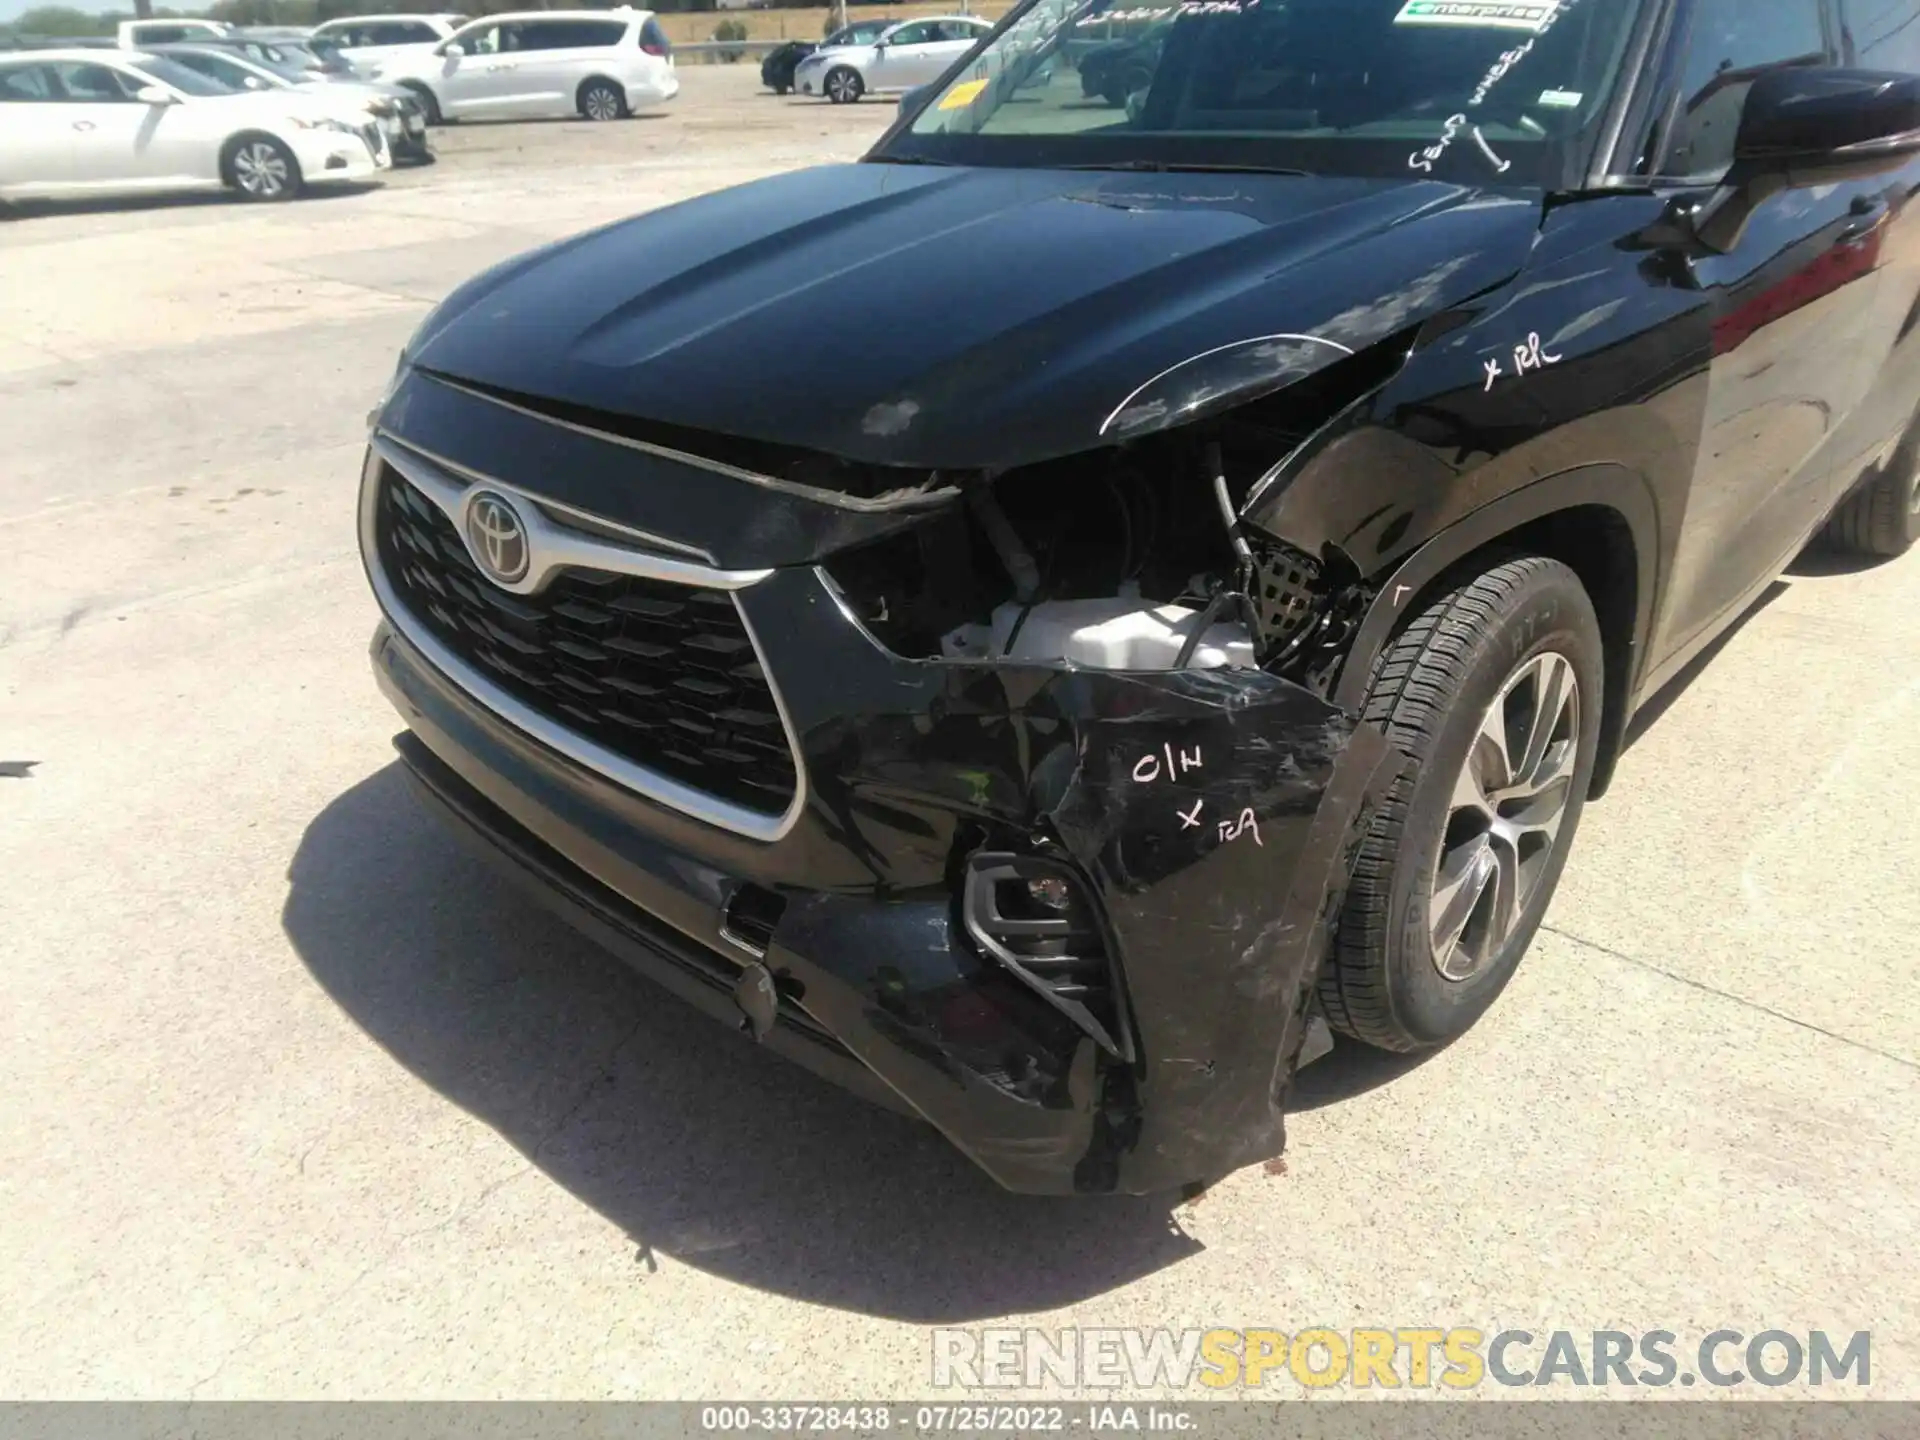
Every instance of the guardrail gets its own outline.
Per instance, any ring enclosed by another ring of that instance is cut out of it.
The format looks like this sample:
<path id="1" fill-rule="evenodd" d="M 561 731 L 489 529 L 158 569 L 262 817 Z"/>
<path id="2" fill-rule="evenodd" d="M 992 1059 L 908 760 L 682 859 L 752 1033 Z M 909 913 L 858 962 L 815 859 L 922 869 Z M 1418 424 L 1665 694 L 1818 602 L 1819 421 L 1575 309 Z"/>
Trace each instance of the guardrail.
<path id="1" fill-rule="evenodd" d="M 758 59 L 770 52 L 792 42 L 788 39 L 746 39 L 742 40 L 674 43 L 673 50 L 674 57 L 691 56 L 699 63 L 727 63 L 726 56 L 730 54 L 740 57 L 742 62 L 747 59 Z"/>

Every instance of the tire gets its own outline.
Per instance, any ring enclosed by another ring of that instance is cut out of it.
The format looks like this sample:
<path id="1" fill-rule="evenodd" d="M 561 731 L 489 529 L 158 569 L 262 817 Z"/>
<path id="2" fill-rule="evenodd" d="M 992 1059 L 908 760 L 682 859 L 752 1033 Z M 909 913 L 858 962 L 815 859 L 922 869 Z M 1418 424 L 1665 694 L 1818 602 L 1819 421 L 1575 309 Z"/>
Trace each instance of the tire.
<path id="1" fill-rule="evenodd" d="M 402 82 L 404 86 L 419 102 L 422 107 L 425 123 L 429 126 L 438 126 L 445 123 L 437 98 L 429 87 L 422 84 Z"/>
<path id="2" fill-rule="evenodd" d="M 777 97 L 785 97 L 790 93 L 792 86 L 785 84 L 781 84 L 770 87 Z"/>
<path id="3" fill-rule="evenodd" d="M 864 93 L 864 82 L 858 72 L 849 67 L 839 66 L 830 70 L 823 79 L 823 91 L 833 104 L 846 104 L 857 103 Z"/>
<path id="4" fill-rule="evenodd" d="M 1384 1051 L 1411 1052 L 1447 1044 L 1471 1027 L 1506 987 L 1542 920 L 1571 848 L 1595 764 L 1604 692 L 1604 645 L 1591 601 L 1576 574 L 1556 560 L 1535 556 L 1511 559 L 1460 579 L 1416 614 L 1376 663 L 1363 715 L 1409 757 L 1409 767 L 1390 790 L 1360 844 L 1334 947 L 1320 987 L 1323 1008 L 1336 1031 Z M 1523 745 L 1523 761 L 1502 771 L 1501 752 Z M 1555 718 L 1544 733 L 1529 720 L 1545 709 Z M 1452 910 L 1434 907 L 1441 892 L 1456 897 Z M 1529 767 L 1524 751 L 1534 747 L 1541 758 Z M 1559 695 L 1564 703 L 1539 704 L 1541 695 Z"/>
<path id="5" fill-rule="evenodd" d="M 276 203 L 291 200 L 302 192 L 304 182 L 297 159 L 283 143 L 269 135 L 256 133 L 239 137 L 228 144 L 222 167 L 224 181 L 245 200 L 257 203 Z"/>
<path id="6" fill-rule="evenodd" d="M 605 122 L 626 118 L 630 115 L 624 92 L 617 86 L 607 80 L 589 80 L 581 86 L 577 96 L 577 103 L 580 113 L 589 120 Z"/>
<path id="7" fill-rule="evenodd" d="M 1851 555 L 1891 558 L 1903 555 L 1920 542 L 1920 427 L 1913 429 L 1892 456 L 1838 507 L 1825 528 L 1822 539 L 1829 549 Z"/>

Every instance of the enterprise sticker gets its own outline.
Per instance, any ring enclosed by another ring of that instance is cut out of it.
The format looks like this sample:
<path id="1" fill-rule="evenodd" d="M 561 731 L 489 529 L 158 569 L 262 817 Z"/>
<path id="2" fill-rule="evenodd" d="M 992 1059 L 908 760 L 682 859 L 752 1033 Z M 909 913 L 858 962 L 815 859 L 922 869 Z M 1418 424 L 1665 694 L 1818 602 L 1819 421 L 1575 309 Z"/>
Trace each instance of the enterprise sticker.
<path id="1" fill-rule="evenodd" d="M 953 87 L 940 103 L 937 109 L 944 111 L 964 108 L 972 103 L 990 82 L 986 78 L 964 82 Z"/>
<path id="2" fill-rule="evenodd" d="M 1561 0 L 1408 0 L 1393 22 L 1402 25 L 1422 25 L 1504 29 L 1538 32 L 1544 29 L 1561 5 Z"/>

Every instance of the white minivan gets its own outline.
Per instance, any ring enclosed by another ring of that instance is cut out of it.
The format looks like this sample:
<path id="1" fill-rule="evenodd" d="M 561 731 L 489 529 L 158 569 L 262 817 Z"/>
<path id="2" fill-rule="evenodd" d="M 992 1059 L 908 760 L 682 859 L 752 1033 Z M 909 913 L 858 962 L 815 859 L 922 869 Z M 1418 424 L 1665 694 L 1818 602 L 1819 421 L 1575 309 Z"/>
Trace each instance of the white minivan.
<path id="1" fill-rule="evenodd" d="M 456 13 L 347 16 L 331 19 L 315 27 L 308 42 L 325 52 L 336 52 L 359 76 L 368 77 L 377 65 L 409 53 L 429 51 L 452 34 L 467 18 Z"/>
<path id="2" fill-rule="evenodd" d="M 419 94 L 431 120 L 578 115 L 597 121 L 614 120 L 673 98 L 679 90 L 669 39 L 652 12 L 624 8 L 598 11 L 546 11 L 497 14 L 466 24 L 426 54 L 408 54 L 378 65 L 371 74 L 383 82 L 403 85 Z"/>

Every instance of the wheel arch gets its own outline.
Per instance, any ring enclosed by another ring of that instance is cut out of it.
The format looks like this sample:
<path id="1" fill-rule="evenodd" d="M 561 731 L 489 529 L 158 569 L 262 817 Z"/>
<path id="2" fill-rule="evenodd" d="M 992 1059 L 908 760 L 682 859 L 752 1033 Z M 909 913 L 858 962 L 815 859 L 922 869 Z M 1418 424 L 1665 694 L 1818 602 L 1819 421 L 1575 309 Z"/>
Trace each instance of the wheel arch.
<path id="1" fill-rule="evenodd" d="M 444 113 L 439 97 L 428 82 L 417 77 L 409 76 L 393 82 L 430 103 L 431 112 L 436 115 Z"/>
<path id="2" fill-rule="evenodd" d="M 1330 698 L 1345 709 L 1357 709 L 1363 700 L 1376 661 L 1422 604 L 1469 563 L 1494 552 L 1523 549 L 1559 560 L 1575 572 L 1592 598 L 1606 650 L 1606 678 L 1599 751 L 1589 798 L 1605 794 L 1624 743 L 1638 681 L 1645 665 L 1653 625 L 1659 533 L 1656 505 L 1644 478 L 1623 466 L 1597 463 L 1538 480 L 1487 504 L 1430 538 L 1386 575 L 1358 627 Z"/>

